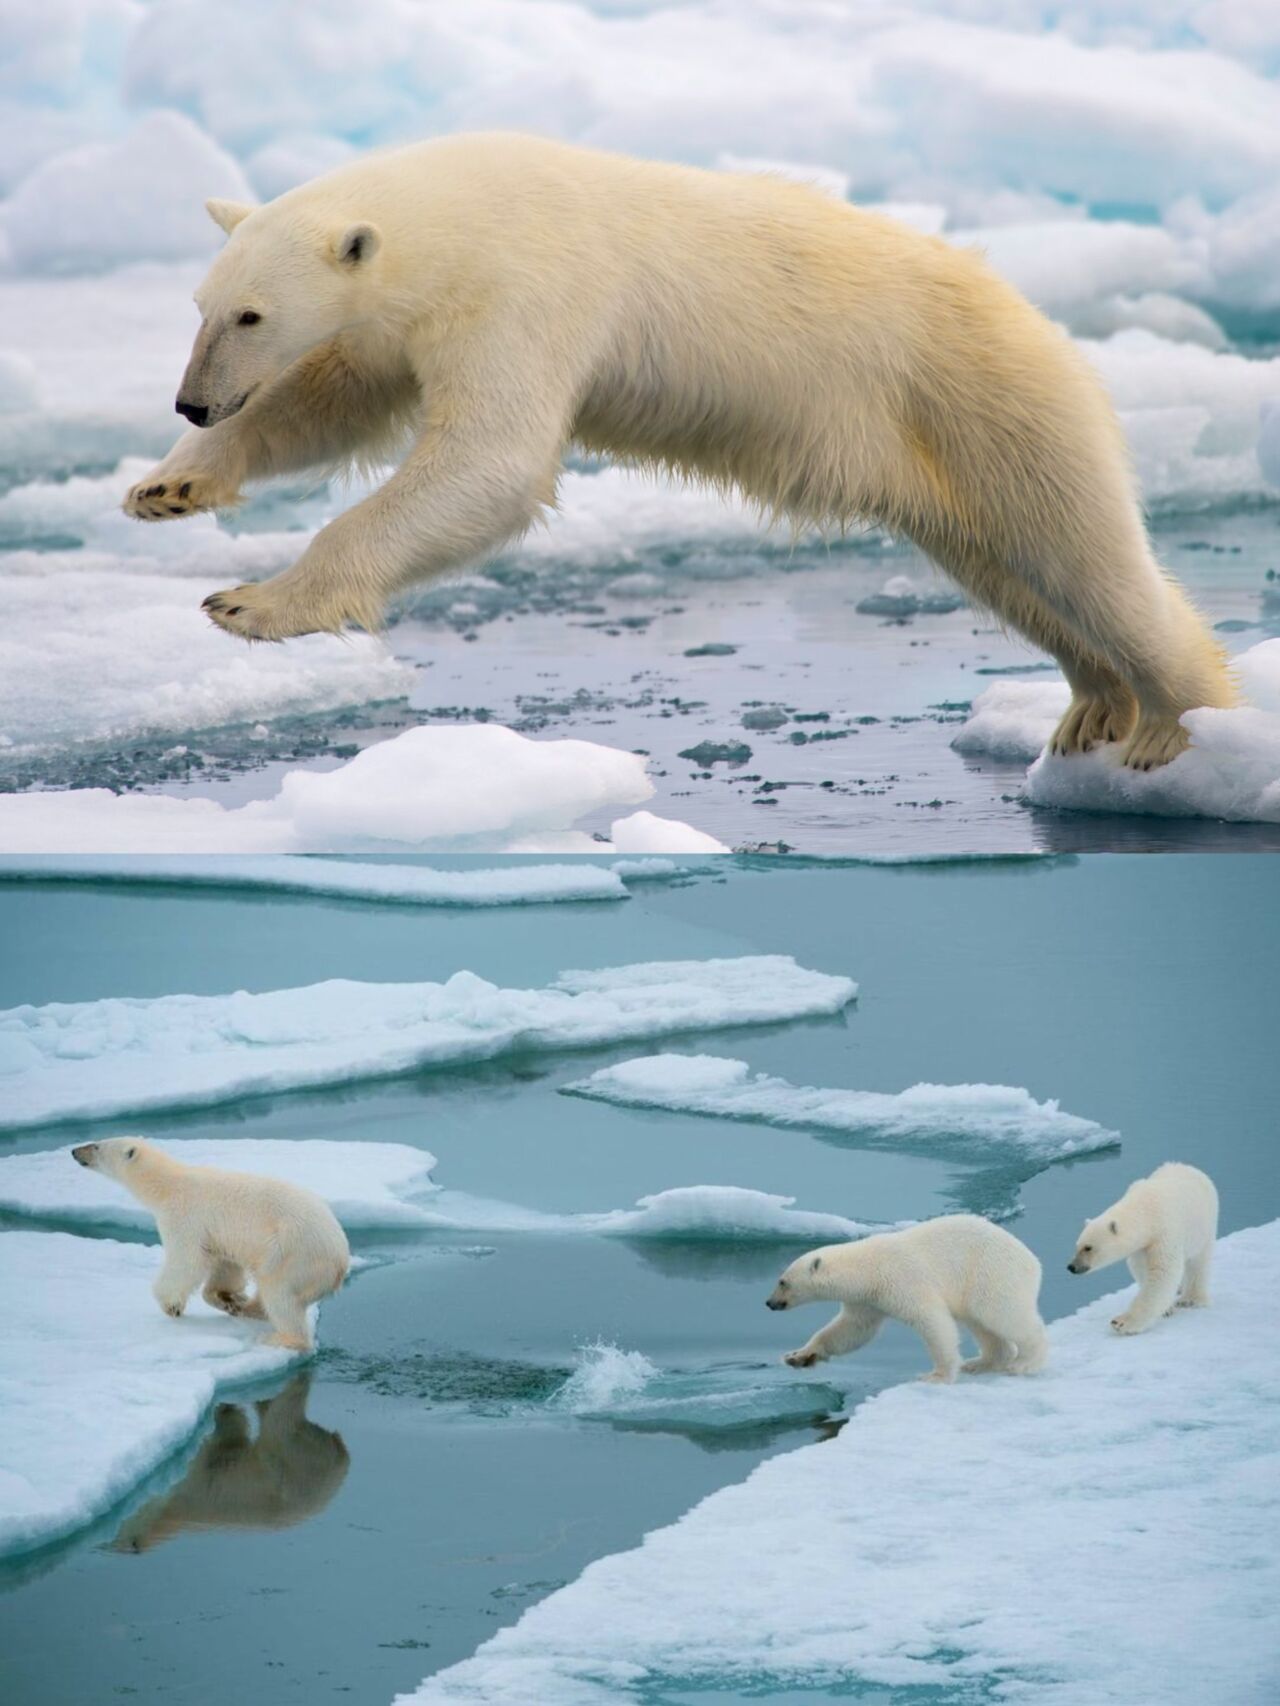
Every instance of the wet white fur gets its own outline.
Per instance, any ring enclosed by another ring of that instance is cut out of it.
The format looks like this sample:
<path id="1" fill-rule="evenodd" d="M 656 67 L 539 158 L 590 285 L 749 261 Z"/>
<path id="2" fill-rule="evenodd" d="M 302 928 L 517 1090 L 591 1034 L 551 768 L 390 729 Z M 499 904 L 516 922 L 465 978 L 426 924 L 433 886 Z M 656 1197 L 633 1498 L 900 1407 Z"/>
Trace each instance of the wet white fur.
<path id="1" fill-rule="evenodd" d="M 1147 1177 L 1134 1182 L 1117 1203 L 1084 1225 L 1071 1266 L 1077 1271 L 1095 1271 L 1125 1259 L 1139 1288 L 1131 1305 L 1110 1323 L 1119 1334 L 1140 1334 L 1176 1307 L 1203 1307 L 1209 1304 L 1208 1281 L 1218 1222 L 1218 1195 L 1212 1180 L 1200 1169 L 1181 1163 L 1165 1163 Z"/>
<path id="2" fill-rule="evenodd" d="M 1039 1261 L 1022 1242 L 1003 1229 L 975 1215 L 939 1217 L 909 1228 L 808 1252 L 787 1267 L 769 1302 L 776 1307 L 829 1299 L 842 1305 L 839 1315 L 785 1361 L 799 1367 L 858 1349 L 869 1342 L 887 1317 L 901 1321 L 921 1334 L 933 1360 L 932 1380 L 951 1383 L 960 1372 L 1038 1373 L 1048 1357 L 1048 1341 L 1037 1307 L 1041 1271 Z M 980 1357 L 960 1364 L 959 1326 L 967 1326 L 979 1345 Z"/>
<path id="3" fill-rule="evenodd" d="M 1221 653 L 1188 601 L 1153 559 L 1119 428 L 1098 378 L 1065 336 L 972 253 L 788 181 L 644 162 L 523 136 L 453 136 L 362 159 L 258 208 L 210 204 L 230 238 L 197 296 L 204 319 L 182 389 L 217 424 L 190 432 L 125 501 L 129 513 L 153 521 L 236 502 L 244 481 L 407 454 L 386 485 L 323 528 L 294 566 L 267 582 L 213 595 L 206 606 L 220 626 L 251 640 L 377 623 L 392 596 L 496 551 L 553 504 L 562 457 L 571 444 L 745 493 L 769 515 L 834 529 L 871 521 L 917 542 L 981 604 L 1059 659 L 1075 695 L 1053 743 L 1067 753 L 1114 739 L 1137 768 L 1167 762 L 1185 743 L 1180 713 L 1234 697 Z"/>
<path id="4" fill-rule="evenodd" d="M 298 1350 L 313 1348 L 307 1307 L 341 1287 L 351 1262 L 347 1238 L 328 1206 L 318 1195 L 295 1184 L 255 1175 L 182 1163 L 142 1138 L 126 1137 L 83 1146 L 75 1153 L 88 1156 L 86 1163 L 114 1179 L 154 1213 L 164 1252 L 164 1264 L 152 1290 L 163 1311 L 180 1317 L 191 1294 L 199 1287 L 206 1302 L 230 1314 L 267 1319 L 275 1330 L 267 1342 Z M 246 1275 L 256 1281 L 257 1297 L 246 1295 Z"/>

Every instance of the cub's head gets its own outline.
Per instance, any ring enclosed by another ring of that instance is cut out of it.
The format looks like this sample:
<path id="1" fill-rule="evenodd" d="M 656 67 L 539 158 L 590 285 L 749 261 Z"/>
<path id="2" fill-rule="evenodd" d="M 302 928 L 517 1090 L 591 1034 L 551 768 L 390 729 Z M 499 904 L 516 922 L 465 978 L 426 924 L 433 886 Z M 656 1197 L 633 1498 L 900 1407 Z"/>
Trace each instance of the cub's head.
<path id="1" fill-rule="evenodd" d="M 1082 1274 L 1104 1268 L 1130 1255 L 1137 1245 L 1127 1237 L 1123 1217 L 1120 1212 L 1113 1210 L 1086 1223 L 1079 1238 L 1073 1258 L 1067 1265 L 1069 1273 Z"/>
<path id="2" fill-rule="evenodd" d="M 73 1147 L 71 1154 L 81 1166 L 95 1170 L 126 1183 L 150 1147 L 144 1139 L 136 1137 L 119 1137 Z"/>
<path id="3" fill-rule="evenodd" d="M 772 1310 L 783 1310 L 825 1297 L 834 1297 L 832 1273 L 829 1264 L 831 1249 L 823 1248 L 800 1257 L 786 1268 L 766 1302 L 766 1307 Z"/>
<path id="4" fill-rule="evenodd" d="M 195 296 L 203 319 L 176 400 L 176 410 L 198 427 L 211 426 L 235 414 L 259 388 L 280 376 L 295 360 L 363 318 L 369 283 L 382 242 L 376 226 L 357 221 L 322 222 L 320 215 L 285 200 L 259 208 L 223 200 L 209 200 L 207 210 L 229 239 Z"/>

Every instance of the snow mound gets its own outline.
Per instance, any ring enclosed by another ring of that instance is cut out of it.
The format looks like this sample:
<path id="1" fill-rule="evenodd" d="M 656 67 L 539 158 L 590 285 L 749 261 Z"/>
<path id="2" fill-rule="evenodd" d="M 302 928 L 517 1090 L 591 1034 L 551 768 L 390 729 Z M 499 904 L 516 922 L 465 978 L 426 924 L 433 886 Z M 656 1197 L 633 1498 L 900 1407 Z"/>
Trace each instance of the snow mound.
<path id="1" fill-rule="evenodd" d="M 844 1240 L 896 1229 L 881 1223 L 860 1222 L 837 1214 L 797 1209 L 793 1198 L 725 1184 L 674 1188 L 640 1199 L 633 1210 L 616 1210 L 602 1215 L 576 1217 L 585 1229 L 607 1235 L 663 1239 L 714 1238 L 773 1241 L 821 1239 Z"/>
<path id="2" fill-rule="evenodd" d="M 512 864 L 488 868 L 442 869 L 423 866 L 293 856 L 159 857 L 76 854 L 23 858 L 0 855 L 0 882 L 29 880 L 116 883 L 262 890 L 418 906 L 469 907 L 627 899 L 626 882 L 676 874 L 678 867 L 665 861 L 639 861 L 633 869 L 624 860 L 609 868 L 578 861 L 571 864 Z"/>
<path id="3" fill-rule="evenodd" d="M 1075 810 L 1260 822 L 1280 822 L 1280 640 L 1265 640 L 1232 661 L 1246 703 L 1232 710 L 1202 708 L 1186 713 L 1182 719 L 1193 744 L 1167 766 L 1147 774 L 1127 770 L 1114 746 L 1071 757 L 1052 757 L 1041 751 L 1070 698 L 1065 682 L 1036 683 L 1000 682 L 977 698 L 970 717 L 953 742 L 957 751 L 1025 762 L 1036 757 L 1026 779 L 1025 798 L 1035 804 Z"/>
<path id="4" fill-rule="evenodd" d="M 769 1459 L 742 1484 L 718 1492 L 634 1550 L 599 1561 L 482 1647 L 401 1700 L 510 1706 L 537 1699 L 579 1706 L 631 1701 L 649 1684 L 673 1695 L 705 1687 L 934 1689 L 946 1699 L 983 1695 L 994 1676 L 1006 1706 L 1057 1706 L 1156 1699 L 1170 1706 L 1253 1706 L 1275 1690 L 1272 1614 L 1280 1583 L 1274 1536 L 1278 1489 L 1272 1421 L 1280 1398 L 1280 1363 L 1257 1350 L 1280 1326 L 1280 1221 L 1220 1241 L 1212 1310 L 1181 1312 L 1142 1337 L 1121 1340 L 1107 1330 L 1119 1293 L 1052 1325 L 1050 1368 L 1035 1379 L 969 1378 L 952 1388 L 903 1384 L 864 1402 L 836 1439 Z M 1178 1615 L 1135 1616 L 1135 1591 L 1144 1607 L 1182 1608 Z"/>
<path id="5" fill-rule="evenodd" d="M 496 724 L 417 726 L 367 748 L 329 772 L 298 768 L 286 772 L 274 797 L 229 807 L 205 797 L 114 793 L 102 788 L 0 795 L 0 853 L 73 853 L 89 845 L 99 854 L 370 852 L 724 852 L 724 846 L 686 824 L 646 814 L 614 820 L 614 840 L 601 840 L 569 826 L 588 813 L 640 802 L 653 793 L 642 756 L 575 739 L 534 740 Z M 297 666 L 279 679 L 296 693 Z M 229 666 L 233 671 L 248 668 L 246 651 Z M 387 660 L 379 668 L 400 671 Z"/>
<path id="6" fill-rule="evenodd" d="M 428 1153 L 403 1144 L 320 1140 L 231 1139 L 166 1141 L 161 1148 L 183 1163 L 262 1175 L 306 1187 L 324 1198 L 345 1228 L 357 1231 L 424 1224 L 424 1219 L 412 1199 L 437 1190 L 430 1177 L 436 1159 Z M 107 1176 L 75 1164 L 69 1147 L 0 1158 L 0 1209 L 17 1214 L 75 1224 L 152 1229 L 155 1217 Z"/>
<path id="7" fill-rule="evenodd" d="M 361 983 L 337 979 L 301 988 L 217 996 L 175 995 L 13 1008 L 0 1013 L 0 1127 L 104 1117 L 159 1107 L 192 1105 L 489 1059 L 515 1048 L 555 1050 L 839 1012 L 854 998 L 857 986 L 847 978 L 806 970 L 784 955 L 644 963 L 602 970 L 565 972 L 547 989 L 502 988 L 464 970 L 442 983 Z"/>
<path id="8" fill-rule="evenodd" d="M 162 1261 L 160 1248 L 54 1233 L 11 1230 L 0 1237 L 0 1292 L 5 1299 L 0 1366 L 0 1411 L 5 1417 L 3 1459 L 0 1465 L 0 1554 L 28 1551 L 70 1534 L 107 1510 L 154 1470 L 194 1432 L 219 1389 L 286 1368 L 292 1353 L 262 1345 L 263 1324 L 232 1320 L 195 1299 L 182 1319 L 173 1321 L 158 1309 L 149 1289 Z"/>
<path id="9" fill-rule="evenodd" d="M 920 1084 L 896 1094 L 796 1086 L 783 1079 L 751 1072 L 746 1061 L 713 1056 L 666 1053 L 619 1062 L 563 1087 L 563 1092 L 624 1105 L 833 1130 L 884 1143 L 926 1145 L 969 1157 L 1011 1150 L 1043 1162 L 1116 1145 L 1118 1135 L 1088 1120 L 1063 1111 L 1055 1100 L 1036 1102 L 1025 1089 L 986 1084 L 946 1085 Z"/>

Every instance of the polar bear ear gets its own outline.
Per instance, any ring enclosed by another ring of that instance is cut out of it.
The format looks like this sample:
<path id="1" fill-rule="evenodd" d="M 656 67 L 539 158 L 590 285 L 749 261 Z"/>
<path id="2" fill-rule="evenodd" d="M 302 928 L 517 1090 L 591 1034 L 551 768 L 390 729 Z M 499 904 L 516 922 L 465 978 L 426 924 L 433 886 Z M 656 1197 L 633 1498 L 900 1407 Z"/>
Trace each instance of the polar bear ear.
<path id="1" fill-rule="evenodd" d="M 240 222 L 253 211 L 252 205 L 219 198 L 209 198 L 205 203 L 206 210 L 215 223 L 226 233 L 230 234 Z"/>
<path id="2" fill-rule="evenodd" d="M 125 1152 L 125 1158 L 128 1160 L 132 1160 L 136 1154 L 136 1146 L 130 1145 Z"/>
<path id="3" fill-rule="evenodd" d="M 1113 1220 L 1109 1223 L 1109 1231 L 1113 1236 L 1118 1235 L 1118 1225 L 1117 1221 Z"/>
<path id="4" fill-rule="evenodd" d="M 811 1264 L 810 1269 L 811 1272 L 816 1271 L 821 1267 L 821 1256 L 815 1256 Z"/>
<path id="5" fill-rule="evenodd" d="M 377 227 L 367 222 L 359 222 L 349 226 L 340 233 L 334 244 L 334 257 L 340 265 L 354 269 L 367 263 L 377 254 L 382 242 L 381 233 Z"/>

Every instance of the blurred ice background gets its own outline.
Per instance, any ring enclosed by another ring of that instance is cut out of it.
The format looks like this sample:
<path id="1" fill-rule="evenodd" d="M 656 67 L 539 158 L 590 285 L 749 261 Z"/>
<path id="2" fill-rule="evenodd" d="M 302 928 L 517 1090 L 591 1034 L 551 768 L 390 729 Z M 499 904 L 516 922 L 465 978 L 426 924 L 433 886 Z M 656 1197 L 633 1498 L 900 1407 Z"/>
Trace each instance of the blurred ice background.
<path id="1" fill-rule="evenodd" d="M 561 516 L 483 575 L 420 595 L 383 642 L 321 639 L 247 652 L 206 627 L 196 608 L 207 589 L 282 568 L 351 490 L 265 492 L 232 522 L 138 529 L 115 510 L 135 467 L 174 439 L 173 394 L 196 319 L 189 296 L 219 237 L 200 206 L 207 195 L 266 199 L 369 148 L 460 129 L 509 128 L 718 168 L 790 171 L 954 241 L 981 244 L 997 267 L 1080 340 L 1119 407 L 1166 562 L 1190 583 L 1232 650 L 1252 645 L 1280 626 L 1275 506 L 1280 485 L 1280 12 L 1249 0 L 952 0 L 686 0 L 468 0 L 311 0 L 7 0 L 0 25 L 0 523 L 9 607 L 0 649 L 0 787 L 158 788 L 234 801 L 274 795 L 287 768 L 315 767 L 419 721 L 494 721 L 534 735 L 570 733 L 649 756 L 659 807 L 731 843 L 862 848 L 1135 844 L 1132 824 L 1063 813 L 1063 803 L 1126 813 L 1135 801 L 1061 788 L 1021 798 L 1024 763 L 947 744 L 989 676 L 1037 670 L 1036 656 L 946 600 L 926 563 L 878 535 L 836 545 L 762 538 L 746 514 L 710 498 L 584 466 L 566 476 Z M 1138 833 L 1161 845 L 1214 832 L 1146 822 Z"/>

